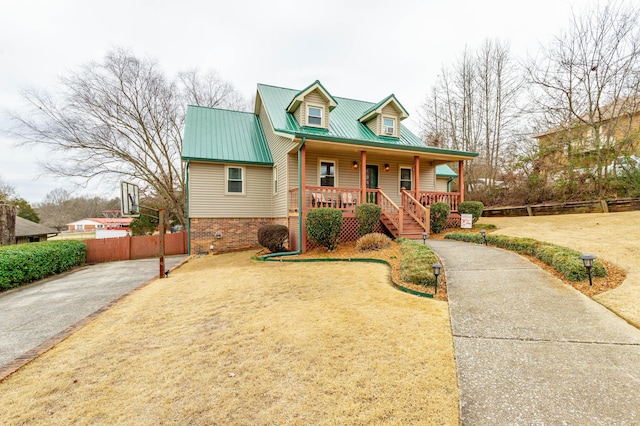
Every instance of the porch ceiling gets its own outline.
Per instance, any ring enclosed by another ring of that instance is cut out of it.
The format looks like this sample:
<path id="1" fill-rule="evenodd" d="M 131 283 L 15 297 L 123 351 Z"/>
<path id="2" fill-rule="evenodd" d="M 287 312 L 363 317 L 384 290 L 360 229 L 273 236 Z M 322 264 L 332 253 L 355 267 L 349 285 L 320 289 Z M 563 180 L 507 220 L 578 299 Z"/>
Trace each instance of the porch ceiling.
<path id="1" fill-rule="evenodd" d="M 329 155 L 333 153 L 347 153 L 359 156 L 361 151 L 388 156 L 391 158 L 400 158 L 405 159 L 409 157 L 419 156 L 421 161 L 433 162 L 433 165 L 444 164 L 449 162 L 473 159 L 478 154 L 455 151 L 452 152 L 431 147 L 426 147 L 429 151 L 425 152 L 425 149 L 416 149 L 394 148 L 355 144 L 348 142 L 341 142 L 314 140 L 307 139 L 306 144 L 307 149 L 311 149 L 321 151 Z M 289 152 L 294 154 L 298 149 L 297 147 Z M 300 143 L 300 139 L 295 141 Z"/>

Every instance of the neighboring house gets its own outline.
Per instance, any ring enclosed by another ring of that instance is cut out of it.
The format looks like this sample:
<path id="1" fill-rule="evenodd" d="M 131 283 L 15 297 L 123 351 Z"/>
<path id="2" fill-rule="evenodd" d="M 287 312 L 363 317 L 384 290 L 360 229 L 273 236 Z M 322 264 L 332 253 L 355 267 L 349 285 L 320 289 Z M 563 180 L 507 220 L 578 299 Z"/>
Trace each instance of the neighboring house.
<path id="1" fill-rule="evenodd" d="M 187 167 L 187 189 L 190 252 L 227 251 L 257 246 L 257 230 L 261 225 L 275 223 L 289 226 L 289 246 L 304 251 L 312 246 L 307 240 L 303 224 L 309 210 L 321 207 L 334 207 L 343 211 L 344 225 L 341 239 L 353 240 L 358 237 L 354 209 L 359 203 L 372 202 L 381 206 L 384 229 L 395 237 L 421 238 L 422 233 L 429 230 L 429 205 L 437 201 L 448 201 L 454 214 L 463 198 L 464 161 L 477 157 L 475 153 L 428 147 L 402 124 L 408 113 L 393 93 L 377 103 L 334 97 L 318 80 L 301 90 L 258 84 L 254 111 L 249 113 L 193 106 L 188 106 L 182 154 Z M 447 163 L 458 164 L 458 186 L 454 192 L 447 192 L 437 183 L 436 168 Z"/>
<path id="2" fill-rule="evenodd" d="M 114 218 L 87 218 L 66 224 L 69 232 L 79 232 L 103 230 L 122 229 L 128 229 L 133 218 Z"/>
<path id="3" fill-rule="evenodd" d="M 640 98 L 629 97 L 613 102 L 593 112 L 591 116 L 585 115 L 581 119 L 554 128 L 534 136 L 538 141 L 541 157 L 540 170 L 552 176 L 556 173 L 570 165 L 573 169 L 593 171 L 595 166 L 604 167 L 619 157 L 623 158 L 630 155 L 640 154 Z"/>
<path id="4" fill-rule="evenodd" d="M 46 240 L 50 237 L 56 236 L 58 233 L 57 229 L 50 228 L 23 218 L 16 215 L 15 222 L 15 230 L 16 244 L 48 241 Z"/>

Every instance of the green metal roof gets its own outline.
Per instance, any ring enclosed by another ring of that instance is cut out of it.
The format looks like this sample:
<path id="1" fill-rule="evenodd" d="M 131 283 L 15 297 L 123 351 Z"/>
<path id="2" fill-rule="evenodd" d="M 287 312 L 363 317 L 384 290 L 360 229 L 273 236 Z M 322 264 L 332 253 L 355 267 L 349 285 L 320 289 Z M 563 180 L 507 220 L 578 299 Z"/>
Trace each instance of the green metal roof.
<path id="1" fill-rule="evenodd" d="M 195 160 L 264 165 L 272 165 L 273 161 L 259 118 L 253 113 L 226 110 L 188 105 L 182 151 L 182 158 L 186 160 Z"/>
<path id="2" fill-rule="evenodd" d="M 458 174 L 447 165 L 445 164 L 441 164 L 443 165 L 437 165 L 436 168 L 436 176 L 439 177 L 449 177 L 453 178 L 458 177 Z"/>
<path id="3" fill-rule="evenodd" d="M 321 140 L 367 146 L 426 152 L 461 156 L 470 158 L 477 157 L 477 153 L 443 149 L 425 146 L 424 142 L 401 123 L 401 138 L 375 135 L 365 124 L 357 121 L 365 112 L 375 107 L 375 103 L 338 97 L 334 97 L 338 105 L 330 114 L 330 124 L 329 129 L 300 126 L 294 116 L 286 111 L 291 101 L 300 91 L 295 89 L 291 89 L 262 84 L 258 84 L 258 92 L 274 129 L 278 132 L 290 134 L 296 137 L 306 137 Z"/>

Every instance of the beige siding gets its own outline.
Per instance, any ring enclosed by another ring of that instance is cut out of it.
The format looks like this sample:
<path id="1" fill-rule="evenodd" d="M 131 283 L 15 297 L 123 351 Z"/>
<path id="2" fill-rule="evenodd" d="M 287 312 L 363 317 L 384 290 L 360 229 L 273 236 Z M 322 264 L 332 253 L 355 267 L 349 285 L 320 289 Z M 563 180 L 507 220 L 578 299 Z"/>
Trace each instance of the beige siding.
<path id="1" fill-rule="evenodd" d="M 321 106 L 323 109 L 323 126 L 321 127 L 328 128 L 329 126 L 329 112 L 328 103 L 325 97 L 321 93 L 318 89 L 316 89 L 306 95 L 302 104 L 300 108 L 301 110 L 301 121 L 297 121 L 302 125 L 308 125 L 307 121 L 307 106 L 311 105 L 316 106 Z"/>
<path id="2" fill-rule="evenodd" d="M 293 154 L 288 154 L 288 183 L 289 189 L 296 188 L 298 187 L 298 168 L 297 153 Z"/>
<path id="3" fill-rule="evenodd" d="M 380 134 L 385 135 L 382 128 L 383 122 L 383 117 L 393 118 L 395 121 L 395 125 L 394 136 L 399 138 L 399 131 L 400 121 L 397 109 L 393 106 L 391 104 L 387 104 L 382 110 L 382 115 L 383 116 L 379 117 L 380 121 Z"/>
<path id="4" fill-rule="evenodd" d="M 272 169 L 268 167 L 245 166 L 245 195 L 225 195 L 225 165 L 221 164 L 191 162 L 189 166 L 189 217 L 194 218 L 230 218 L 273 217 L 272 210 Z"/>
<path id="5" fill-rule="evenodd" d="M 302 102 L 294 112 L 294 116 L 299 125 L 303 126 L 305 124 L 304 122 L 305 118 L 305 114 L 303 114 L 303 110 L 305 110 L 304 105 Z"/>
<path id="6" fill-rule="evenodd" d="M 447 183 L 449 182 L 449 178 L 437 178 L 436 181 L 436 191 L 442 192 L 446 192 L 447 190 Z"/>
<path id="7" fill-rule="evenodd" d="M 420 179 L 420 191 L 438 191 L 436 181 L 436 170 L 435 166 L 429 166 L 421 164 Z"/>
<path id="8" fill-rule="evenodd" d="M 380 118 L 381 117 L 377 116 L 367 122 L 366 121 L 366 125 L 374 134 L 379 135 L 380 133 L 379 122 L 380 124 Z"/>
<path id="9" fill-rule="evenodd" d="M 338 153 L 324 154 L 318 150 L 308 149 L 306 155 L 307 162 L 306 165 L 306 181 L 308 186 L 319 186 L 319 159 L 334 161 L 336 162 L 336 186 L 345 187 L 360 187 L 359 180 L 360 169 L 351 169 L 354 160 L 360 162 L 360 154 L 355 155 L 350 153 Z"/>
<path id="10" fill-rule="evenodd" d="M 278 173 L 279 187 L 278 194 L 273 195 L 273 175 L 270 179 L 271 185 L 271 189 L 270 193 L 273 198 L 272 204 L 273 208 L 273 217 L 283 217 L 287 216 L 288 190 L 289 189 L 287 184 L 290 180 L 289 176 L 292 171 L 289 167 L 288 156 L 288 152 L 297 146 L 292 140 L 275 134 L 272 128 L 264 107 L 265 106 L 261 106 L 259 117 L 270 149 L 274 164 L 278 166 Z M 293 169 L 293 173 L 297 176 L 297 170 Z"/>

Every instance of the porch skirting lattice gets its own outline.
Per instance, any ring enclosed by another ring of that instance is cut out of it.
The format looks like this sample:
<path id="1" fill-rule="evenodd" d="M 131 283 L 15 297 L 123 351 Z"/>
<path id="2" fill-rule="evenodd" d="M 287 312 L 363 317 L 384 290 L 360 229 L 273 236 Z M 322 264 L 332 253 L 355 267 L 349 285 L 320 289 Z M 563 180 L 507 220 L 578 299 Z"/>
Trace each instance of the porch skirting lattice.
<path id="1" fill-rule="evenodd" d="M 339 241 L 342 242 L 356 241 L 360 236 L 358 232 L 358 223 L 356 217 L 343 217 L 343 226 L 339 237 Z M 289 217 L 289 234 L 291 239 L 292 233 L 297 233 L 297 223 L 298 217 Z M 374 228 L 374 232 L 382 233 L 392 237 L 384 227 L 380 221 Z M 309 250 L 320 246 L 308 240 L 307 239 L 306 249 Z M 295 240 L 291 240 L 297 245 L 297 237 Z M 295 230 L 291 226 L 295 224 Z"/>

